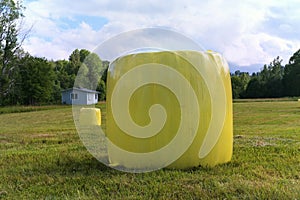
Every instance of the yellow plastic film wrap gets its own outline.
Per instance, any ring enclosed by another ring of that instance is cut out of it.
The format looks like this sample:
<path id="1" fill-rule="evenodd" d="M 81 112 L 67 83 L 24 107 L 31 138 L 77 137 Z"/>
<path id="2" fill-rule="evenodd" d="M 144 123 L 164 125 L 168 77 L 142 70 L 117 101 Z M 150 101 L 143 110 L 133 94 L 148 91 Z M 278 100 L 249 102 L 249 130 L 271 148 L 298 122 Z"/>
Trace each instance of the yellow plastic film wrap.
<path id="1" fill-rule="evenodd" d="M 81 108 L 80 111 L 80 119 L 79 117 L 80 126 L 87 126 L 96 125 L 100 126 L 101 124 L 101 113 L 100 109 L 96 108 Z"/>
<path id="2" fill-rule="evenodd" d="M 201 165 L 206 166 L 212 166 L 230 161 L 232 156 L 233 131 L 232 114 L 232 101 L 230 75 L 227 63 L 218 53 L 212 52 L 182 51 L 164 51 L 160 52 L 149 52 L 126 55 L 115 60 L 109 68 L 107 83 L 107 127 L 106 132 L 108 139 L 108 154 L 110 163 L 132 169 L 150 169 L 166 167 L 183 169 Z"/>

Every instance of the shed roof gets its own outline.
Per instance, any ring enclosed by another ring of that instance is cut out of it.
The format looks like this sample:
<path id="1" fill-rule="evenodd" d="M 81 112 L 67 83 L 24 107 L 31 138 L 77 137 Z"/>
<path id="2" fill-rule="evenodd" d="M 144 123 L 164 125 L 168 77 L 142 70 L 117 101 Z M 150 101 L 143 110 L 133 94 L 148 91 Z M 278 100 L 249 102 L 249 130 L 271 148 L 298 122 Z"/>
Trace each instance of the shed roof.
<path id="1" fill-rule="evenodd" d="M 101 93 L 97 91 L 84 88 L 80 88 L 74 87 L 73 88 L 69 88 L 61 91 L 61 92 L 65 92 L 73 90 L 81 91 L 89 93 L 99 93 L 97 94 Z"/>

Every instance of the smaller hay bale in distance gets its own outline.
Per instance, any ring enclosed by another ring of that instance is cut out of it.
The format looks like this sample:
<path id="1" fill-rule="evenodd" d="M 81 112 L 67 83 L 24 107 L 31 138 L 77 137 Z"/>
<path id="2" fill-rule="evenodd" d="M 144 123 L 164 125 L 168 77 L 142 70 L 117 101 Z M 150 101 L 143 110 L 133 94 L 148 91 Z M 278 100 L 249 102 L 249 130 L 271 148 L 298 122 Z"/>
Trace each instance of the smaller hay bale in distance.
<path id="1" fill-rule="evenodd" d="M 80 111 L 80 116 L 79 121 L 81 126 L 85 126 L 96 125 L 100 126 L 101 124 L 101 112 L 99 108 L 81 108 Z"/>

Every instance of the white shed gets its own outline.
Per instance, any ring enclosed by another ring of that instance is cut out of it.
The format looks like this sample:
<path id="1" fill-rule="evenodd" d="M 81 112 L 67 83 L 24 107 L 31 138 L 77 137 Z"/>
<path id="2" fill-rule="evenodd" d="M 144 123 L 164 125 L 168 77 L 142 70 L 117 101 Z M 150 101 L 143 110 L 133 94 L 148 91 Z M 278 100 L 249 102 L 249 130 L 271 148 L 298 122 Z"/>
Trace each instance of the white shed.
<path id="1" fill-rule="evenodd" d="M 78 88 L 74 87 L 72 88 L 71 88 L 64 90 L 61 91 L 62 95 L 62 103 L 65 104 L 85 105 L 87 105 L 96 104 L 98 101 L 98 94 L 100 93 L 94 90 L 90 90 L 85 88 Z"/>

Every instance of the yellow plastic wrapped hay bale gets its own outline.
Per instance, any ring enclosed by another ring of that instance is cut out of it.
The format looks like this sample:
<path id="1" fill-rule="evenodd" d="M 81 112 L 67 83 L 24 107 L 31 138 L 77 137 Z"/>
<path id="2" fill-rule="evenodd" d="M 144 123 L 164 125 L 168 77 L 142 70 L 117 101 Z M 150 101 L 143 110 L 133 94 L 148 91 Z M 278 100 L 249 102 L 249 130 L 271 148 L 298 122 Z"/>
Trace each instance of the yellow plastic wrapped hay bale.
<path id="1" fill-rule="evenodd" d="M 101 110 L 98 108 L 81 108 L 80 111 L 80 116 L 79 121 L 81 126 L 87 126 L 96 125 L 100 126 L 101 124 Z"/>
<path id="2" fill-rule="evenodd" d="M 230 74 L 226 61 L 218 54 L 214 52 L 180 51 L 164 51 L 160 52 L 149 52 L 126 55 L 115 60 L 109 67 L 107 85 L 107 124 L 108 152 L 110 163 L 114 166 L 118 165 L 129 169 L 146 170 L 158 169 L 163 167 L 183 169 L 201 165 L 206 166 L 212 166 L 230 161 L 232 156 L 233 138 L 232 105 Z"/>

